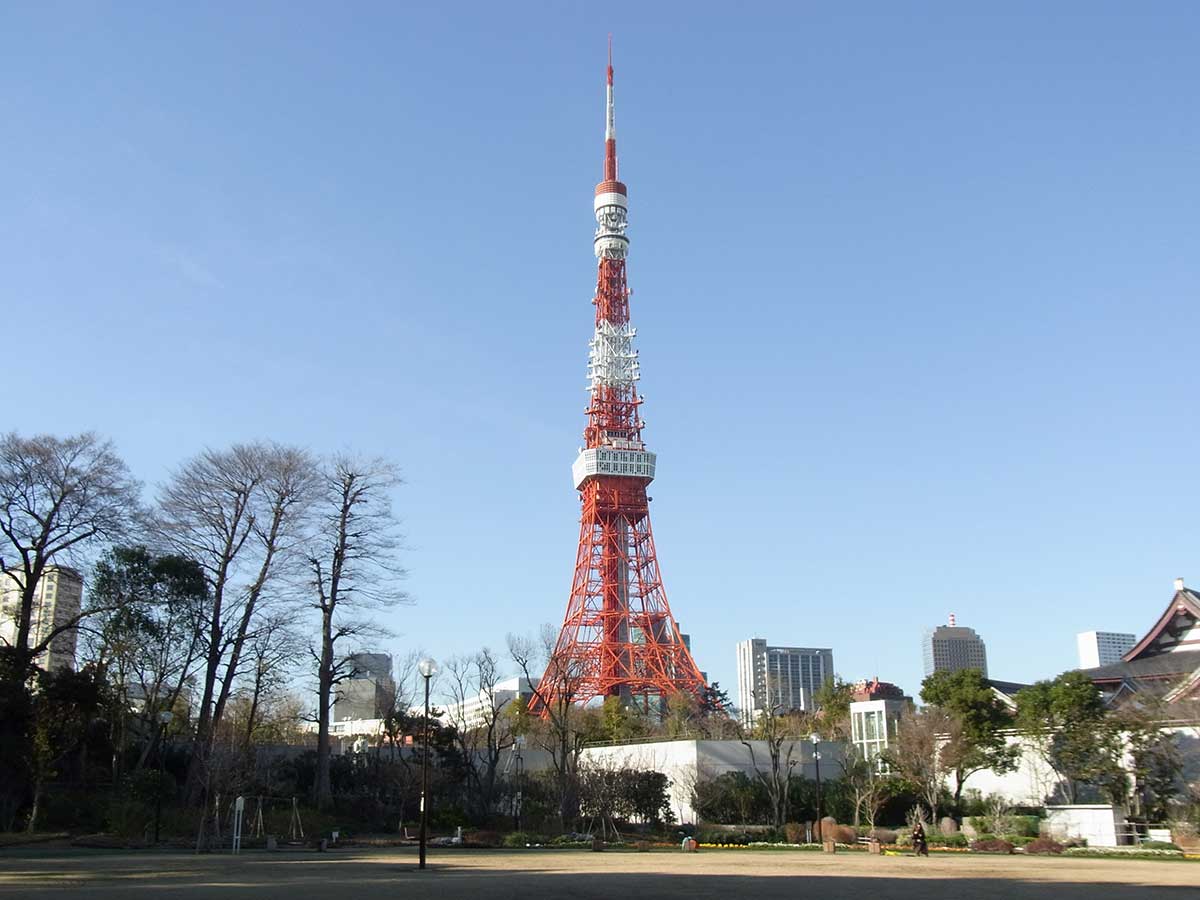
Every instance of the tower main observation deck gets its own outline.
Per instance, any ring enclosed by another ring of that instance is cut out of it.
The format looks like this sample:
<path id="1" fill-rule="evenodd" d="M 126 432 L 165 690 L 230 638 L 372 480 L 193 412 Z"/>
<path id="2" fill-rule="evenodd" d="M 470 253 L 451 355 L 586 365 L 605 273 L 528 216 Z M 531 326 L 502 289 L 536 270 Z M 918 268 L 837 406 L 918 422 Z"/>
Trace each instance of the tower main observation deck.
<path id="1" fill-rule="evenodd" d="M 656 455 L 645 448 L 637 385 L 640 375 L 626 279 L 628 191 L 618 177 L 611 52 L 607 71 L 604 179 L 595 188 L 595 252 L 598 259 L 594 334 L 590 342 L 588 372 L 590 400 L 582 448 L 571 470 L 582 504 L 581 528 L 570 597 L 563 624 L 531 709 L 544 713 L 549 706 L 615 696 L 648 709 L 681 690 L 700 699 L 707 685 L 683 640 L 664 591 L 651 529 L 646 488 L 655 476 Z"/>

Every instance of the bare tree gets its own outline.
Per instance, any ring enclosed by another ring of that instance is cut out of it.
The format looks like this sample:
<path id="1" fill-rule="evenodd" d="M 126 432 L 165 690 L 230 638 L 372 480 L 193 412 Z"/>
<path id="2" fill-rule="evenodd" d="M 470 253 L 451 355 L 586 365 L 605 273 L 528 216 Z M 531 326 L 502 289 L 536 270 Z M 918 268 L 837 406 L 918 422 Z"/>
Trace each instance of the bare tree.
<path id="1" fill-rule="evenodd" d="M 840 761 L 843 783 L 850 788 L 854 805 L 854 826 L 858 826 L 864 816 L 870 828 L 874 828 L 877 815 L 889 796 L 889 776 L 882 770 L 880 758 L 866 756 L 856 743 L 846 742 Z"/>
<path id="2" fill-rule="evenodd" d="M 391 491 L 401 483 L 396 467 L 384 460 L 339 455 L 323 466 L 314 531 L 305 554 L 314 605 L 320 615 L 319 647 L 313 652 L 317 662 L 318 730 L 316 806 L 326 808 L 332 800 L 330 777 L 330 714 L 335 686 L 350 675 L 343 641 L 381 630 L 368 618 L 369 611 L 393 605 L 406 599 L 397 582 L 405 575 L 395 559 L 400 545 L 391 506 Z"/>
<path id="3" fill-rule="evenodd" d="M 203 778 L 202 769 L 241 666 L 241 657 L 264 592 L 291 554 L 313 492 L 315 476 L 312 460 L 304 451 L 273 444 L 240 444 L 224 451 L 208 450 L 183 465 L 160 493 L 158 529 L 164 540 L 177 552 L 200 562 L 210 586 L 210 605 L 205 622 L 203 680 L 189 780 L 189 794 L 195 801 Z"/>
<path id="4" fill-rule="evenodd" d="M 544 625 L 538 641 L 509 634 L 507 643 L 510 656 L 532 688 L 535 702 L 542 718 L 531 722 L 533 740 L 550 754 L 553 774 L 558 795 L 560 824 L 565 828 L 567 821 L 574 817 L 578 806 L 579 764 L 588 730 L 595 727 L 595 717 L 575 703 L 584 674 L 578 662 L 557 661 L 555 672 L 547 671 L 540 679 L 537 672 L 545 668 L 551 658 L 558 637 L 553 626 Z"/>
<path id="5" fill-rule="evenodd" d="M 140 489 L 111 443 L 90 432 L 62 438 L 44 434 L 26 438 L 13 432 L 0 437 L 0 534 L 5 552 L 0 552 L 0 572 L 15 584 L 18 596 L 12 613 L 16 634 L 11 644 L 14 667 L 23 682 L 34 659 L 62 633 L 77 626 L 83 613 L 34 632 L 34 601 L 39 581 L 52 563 L 78 559 L 83 551 L 103 541 L 115 541 L 128 532 L 138 513 Z"/>
<path id="6" fill-rule="evenodd" d="M 302 644 L 288 615 L 277 614 L 264 620 L 255 632 L 249 646 L 250 664 L 242 694 L 246 705 L 242 743 L 247 748 L 253 745 L 256 728 L 261 724 L 261 710 L 281 695 L 285 694 L 296 668 L 296 661 L 302 652 Z"/>
<path id="7" fill-rule="evenodd" d="M 490 813 L 495 796 L 499 766 L 503 751 L 512 745 L 511 719 L 503 713 L 508 700 L 497 696 L 498 664 L 490 649 L 486 648 L 468 656 L 452 657 L 445 665 L 450 703 L 448 710 L 463 755 L 469 763 L 468 776 L 470 780 L 471 798 L 480 817 Z"/>
<path id="8" fill-rule="evenodd" d="M 111 444 L 90 433 L 61 438 L 43 435 L 26 438 L 11 432 L 0 438 L 0 595 L 12 594 L 3 611 L 15 622 L 12 639 L 0 643 L 0 825 L 10 825 L 29 787 L 35 709 L 29 686 L 37 658 L 61 635 L 77 627 L 84 612 L 47 622 L 34 607 L 38 586 L 50 564 L 79 560 L 86 551 L 102 541 L 119 539 L 129 528 L 137 513 L 139 489 Z"/>
<path id="9" fill-rule="evenodd" d="M 937 823 L 939 801 L 949 770 L 942 751 L 948 736 L 953 731 L 954 723 L 947 715 L 936 708 L 930 707 L 915 712 L 900 719 L 897 728 L 896 741 L 883 753 L 886 763 L 918 789 L 918 794 L 929 810 L 931 822 Z"/>
<path id="10" fill-rule="evenodd" d="M 782 827 L 788 819 L 790 799 L 790 788 L 796 766 L 800 762 L 798 751 L 812 728 L 805 718 L 778 705 L 772 705 L 763 709 L 748 735 L 744 735 L 741 742 L 748 749 L 756 775 L 764 787 L 772 807 L 773 823 L 776 827 Z M 767 751 L 765 767 L 760 765 L 755 746 L 756 741 L 765 742 Z"/>

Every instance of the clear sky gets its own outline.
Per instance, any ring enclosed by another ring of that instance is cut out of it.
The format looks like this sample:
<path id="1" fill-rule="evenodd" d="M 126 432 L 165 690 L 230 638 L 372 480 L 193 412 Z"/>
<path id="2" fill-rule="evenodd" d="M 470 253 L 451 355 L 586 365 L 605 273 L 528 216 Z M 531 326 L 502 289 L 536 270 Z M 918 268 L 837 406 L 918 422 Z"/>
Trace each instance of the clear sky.
<path id="1" fill-rule="evenodd" d="M 1074 633 L 1089 629 L 1144 632 L 1169 600 L 1174 576 L 1200 578 L 1196 420 L 1200 209 L 1200 7 L 1189 3 L 823 4 L 546 4 L 33 3 L 0 8 L 0 266 L 6 429 L 109 434 L 149 490 L 198 449 L 264 436 L 324 452 L 347 447 L 396 458 L 408 479 L 399 495 L 414 604 L 391 615 L 396 652 L 418 646 L 442 658 L 562 619 L 579 527 L 569 468 L 581 439 L 595 271 L 591 193 L 602 172 L 604 42 L 614 32 L 621 174 L 630 187 L 632 305 L 641 353 L 648 445 L 660 455 L 652 515 L 668 596 L 704 670 L 732 690 L 737 639 L 834 648 L 837 671 L 920 687 L 922 631 L 952 613 L 985 636 L 993 677 L 1033 681 L 1074 665 Z"/>

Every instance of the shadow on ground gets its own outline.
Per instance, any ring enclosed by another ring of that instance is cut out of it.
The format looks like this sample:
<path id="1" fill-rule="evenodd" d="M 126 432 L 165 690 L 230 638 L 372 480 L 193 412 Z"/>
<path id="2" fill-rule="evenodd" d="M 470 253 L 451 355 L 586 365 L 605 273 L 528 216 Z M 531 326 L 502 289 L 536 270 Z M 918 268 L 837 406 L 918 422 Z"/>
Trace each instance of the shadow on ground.
<path id="1" fill-rule="evenodd" d="M 966 859 L 961 866 L 941 866 L 934 877 L 921 875 L 922 860 L 903 860 L 901 865 L 869 876 L 812 870 L 803 859 L 780 860 L 776 853 L 735 860 L 659 855 L 605 854 L 543 857 L 546 868 L 515 855 L 474 857 L 467 865 L 438 859 L 424 873 L 415 869 L 415 855 L 364 855 L 349 853 L 224 856 L 30 854 L 19 858 L 0 853 L 0 897 L 85 897 L 89 900 L 138 900 L 142 898 L 253 898 L 257 900 L 296 900 L 328 897 L 367 900 L 415 897 L 448 900 L 472 898 L 572 898 L 576 900 L 628 900 L 657 897 L 683 900 L 816 897 L 822 900 L 916 900 L 1093 900 L 1198 899 L 1200 867 L 1184 863 L 1142 863 L 1092 861 L 1086 866 L 1061 861 L 1071 872 L 1048 865 L 1032 876 L 1022 872 L 1021 859 L 994 860 L 986 876 L 977 876 Z M 736 869 L 707 874 L 689 869 Z M 1068 880 L 1079 870 L 1078 881 Z"/>

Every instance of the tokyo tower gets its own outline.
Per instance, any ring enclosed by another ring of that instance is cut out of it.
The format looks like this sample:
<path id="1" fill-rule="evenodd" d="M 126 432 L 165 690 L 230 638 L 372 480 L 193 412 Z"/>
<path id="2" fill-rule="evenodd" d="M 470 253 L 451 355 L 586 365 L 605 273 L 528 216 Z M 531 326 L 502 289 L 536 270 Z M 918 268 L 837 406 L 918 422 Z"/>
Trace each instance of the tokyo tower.
<path id="1" fill-rule="evenodd" d="M 656 455 L 645 448 L 639 409 L 644 399 L 637 392 L 639 365 L 630 316 L 626 271 L 627 187 L 618 178 L 613 92 L 611 42 L 607 72 L 604 178 L 595 188 L 595 253 L 598 258 L 594 335 L 590 342 L 588 372 L 590 401 L 582 448 L 573 466 L 574 483 L 582 502 L 581 529 L 570 597 L 562 627 L 531 709 L 545 713 L 548 705 L 613 696 L 660 713 L 667 696 L 682 691 L 700 698 L 706 686 L 671 613 L 660 574 L 649 517 L 647 487 L 655 475 Z"/>

